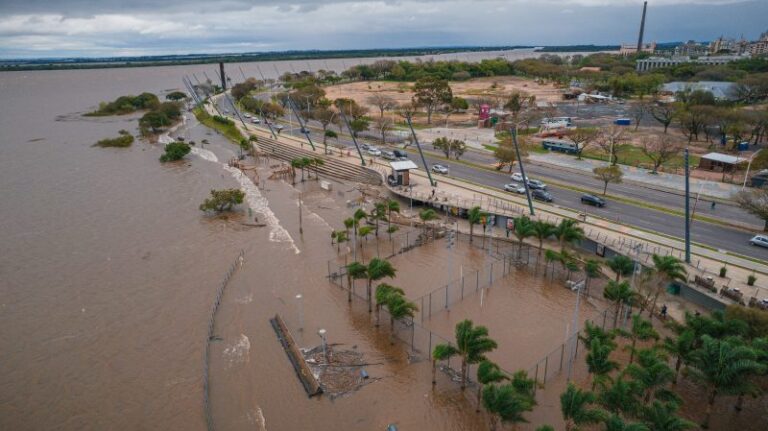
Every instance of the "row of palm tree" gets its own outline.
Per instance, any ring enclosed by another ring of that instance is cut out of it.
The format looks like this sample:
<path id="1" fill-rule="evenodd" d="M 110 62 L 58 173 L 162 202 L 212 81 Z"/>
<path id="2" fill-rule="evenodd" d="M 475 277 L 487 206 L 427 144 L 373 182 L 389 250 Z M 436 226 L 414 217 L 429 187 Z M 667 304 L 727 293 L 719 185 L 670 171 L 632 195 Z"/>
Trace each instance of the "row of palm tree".
<path id="1" fill-rule="evenodd" d="M 296 169 L 301 169 L 301 182 L 305 182 L 304 173 L 305 169 L 308 169 L 311 173 L 311 169 L 315 169 L 315 178 L 318 179 L 318 168 L 324 165 L 325 163 L 323 159 L 319 158 L 301 157 L 303 158 L 295 158 L 290 161 L 290 165 L 292 169 L 292 176 L 295 184 Z"/>
<path id="2" fill-rule="evenodd" d="M 521 370 L 510 376 L 501 370 L 498 365 L 487 359 L 486 354 L 492 351 L 497 347 L 497 343 L 488 336 L 488 329 L 484 326 L 475 326 L 471 320 L 463 320 L 455 326 L 455 345 L 446 343 L 435 345 L 432 354 L 432 385 L 436 384 L 437 362 L 448 360 L 452 357 L 457 356 L 461 359 L 461 369 L 460 374 L 461 390 L 465 389 L 469 379 L 468 371 L 470 365 L 479 364 L 477 370 L 477 381 L 478 385 L 477 394 L 478 402 L 477 406 L 478 412 L 481 405 L 490 413 L 493 420 L 491 425 L 494 430 L 498 421 L 512 423 L 527 422 L 523 416 L 524 412 L 531 411 L 536 404 L 535 399 L 535 381 L 529 378 L 526 372 Z"/>
<path id="3" fill-rule="evenodd" d="M 346 242 L 350 240 L 350 229 L 352 229 L 354 236 L 363 239 L 367 239 L 367 236 L 373 233 L 378 237 L 379 231 L 379 221 L 387 221 L 387 232 L 391 241 L 391 234 L 399 230 L 398 226 L 392 224 L 392 213 L 400 213 L 400 206 L 398 202 L 391 199 L 384 200 L 386 201 L 376 203 L 373 209 L 368 214 L 361 208 L 356 209 L 352 216 L 343 221 L 344 226 L 344 230 L 333 230 L 331 233 L 331 244 L 337 244 L 337 252 L 340 252 L 340 246 L 342 242 Z M 366 226 L 360 226 L 361 220 L 369 220 L 374 223 L 374 227 Z"/>
<path id="4" fill-rule="evenodd" d="M 525 239 L 531 237 L 535 237 L 538 241 L 539 257 L 543 251 L 543 242 L 552 237 L 556 238 L 561 248 L 565 250 L 566 246 L 575 244 L 584 239 L 584 230 L 579 226 L 577 221 L 569 219 L 562 219 L 559 224 L 554 224 L 544 220 L 539 220 L 533 221 L 527 216 L 521 216 L 513 219 L 514 223 L 513 233 L 517 239 L 519 244 L 519 250 L 521 250 Z"/>
<path id="5" fill-rule="evenodd" d="M 396 270 L 388 260 L 374 258 L 366 265 L 357 261 L 349 263 L 346 267 L 349 287 L 348 294 L 348 302 L 352 302 L 352 294 L 354 290 L 354 280 L 363 279 L 367 280 L 366 287 L 366 295 L 368 302 L 368 311 L 373 312 L 372 283 L 385 278 L 394 278 L 396 274 Z"/>
<path id="6" fill-rule="evenodd" d="M 707 408 L 701 427 L 708 428 L 712 409 L 718 396 L 722 394 L 739 395 L 736 407 L 740 408 L 742 397 L 747 394 L 758 395 L 760 388 L 755 382 L 755 377 L 767 373 L 768 339 L 749 335 L 748 324 L 740 319 L 729 319 L 721 312 L 715 312 L 709 317 L 687 314 L 684 324 L 673 324 L 677 337 L 667 337 L 662 344 L 658 342 L 660 337 L 649 320 L 644 319 L 638 314 L 633 316 L 631 328 L 627 331 L 617 330 L 606 331 L 588 322 L 580 338 L 589 349 L 585 359 L 592 379 L 591 390 L 582 390 L 571 384 L 561 396 L 561 409 L 568 431 L 584 425 L 603 423 L 606 430 L 680 431 L 695 428 L 695 424 L 676 415 L 682 402 L 673 389 L 677 382 L 680 368 L 683 363 L 691 379 L 703 386 L 707 394 Z M 617 346 L 615 336 L 625 337 L 629 342 L 625 349 L 630 352 L 629 362 L 624 368 L 611 357 Z M 668 354 L 676 357 L 675 368 L 670 367 Z M 613 281 L 615 287 L 627 285 Z M 637 347 L 641 341 L 645 347 Z"/>

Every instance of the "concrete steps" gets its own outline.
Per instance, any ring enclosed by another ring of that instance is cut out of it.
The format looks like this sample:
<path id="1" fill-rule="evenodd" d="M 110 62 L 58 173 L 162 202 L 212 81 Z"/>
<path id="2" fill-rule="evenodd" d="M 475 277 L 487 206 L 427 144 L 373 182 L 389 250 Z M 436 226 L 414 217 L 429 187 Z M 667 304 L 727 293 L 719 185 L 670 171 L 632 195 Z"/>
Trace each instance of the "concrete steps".
<path id="1" fill-rule="evenodd" d="M 298 148 L 288 144 L 281 143 L 270 138 L 259 136 L 256 144 L 260 151 L 272 157 L 275 157 L 287 161 L 302 157 L 319 158 L 324 160 L 325 164 L 317 168 L 320 173 L 326 175 L 339 179 L 376 185 L 382 185 L 382 180 L 381 172 L 377 170 L 355 165 L 336 159 L 332 156 L 324 155 L 322 149 L 318 148 L 314 153 L 308 145 L 306 149 Z"/>

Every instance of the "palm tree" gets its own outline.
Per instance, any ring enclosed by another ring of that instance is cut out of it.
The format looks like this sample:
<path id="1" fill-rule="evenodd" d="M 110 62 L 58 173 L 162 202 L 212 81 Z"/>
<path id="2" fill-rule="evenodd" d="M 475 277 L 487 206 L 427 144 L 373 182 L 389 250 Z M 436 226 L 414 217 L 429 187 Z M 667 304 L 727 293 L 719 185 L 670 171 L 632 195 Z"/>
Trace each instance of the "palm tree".
<path id="1" fill-rule="evenodd" d="M 356 221 L 352 218 L 348 218 L 343 221 L 345 227 L 345 231 L 347 235 L 347 237 L 349 237 L 350 229 L 351 229 L 356 225 Z M 356 235 L 356 230 L 355 233 Z"/>
<path id="2" fill-rule="evenodd" d="M 332 238 L 335 238 L 336 243 L 337 247 L 337 254 L 340 253 L 340 246 L 342 242 L 347 242 L 348 240 L 347 232 L 343 231 L 334 231 L 332 234 Z"/>
<path id="3" fill-rule="evenodd" d="M 458 323 L 455 328 L 455 334 L 457 349 L 462 360 L 461 371 L 462 380 L 461 385 L 462 390 L 466 387 L 466 383 L 468 379 L 468 365 L 476 363 L 486 359 L 484 354 L 493 350 L 497 347 L 497 343 L 488 337 L 488 329 L 484 326 L 480 326 L 474 327 L 471 320 L 466 319 Z"/>
<path id="4" fill-rule="evenodd" d="M 632 316 L 632 324 L 629 332 L 624 331 L 620 331 L 620 335 L 630 339 L 631 341 L 631 345 L 627 347 L 630 352 L 630 357 L 629 364 L 633 363 L 636 350 L 636 345 L 637 341 L 659 340 L 659 335 L 653 327 L 650 321 L 641 318 L 639 314 Z"/>
<path id="5" fill-rule="evenodd" d="M 436 383 L 436 369 L 437 361 L 441 361 L 446 360 L 458 354 L 458 350 L 453 346 L 449 344 L 437 344 L 433 350 L 432 355 L 432 384 L 435 385 Z"/>
<path id="6" fill-rule="evenodd" d="M 562 258 L 561 254 L 553 250 L 547 249 L 544 254 L 545 260 L 545 274 L 546 276 L 546 271 L 549 267 L 550 264 L 552 264 L 552 277 L 554 277 L 555 262 L 562 262 Z"/>
<path id="7" fill-rule="evenodd" d="M 368 309 L 369 313 L 372 312 L 372 282 L 380 280 L 386 277 L 395 278 L 396 270 L 389 261 L 384 260 L 377 258 L 372 258 L 367 267 L 367 281 L 368 279 L 367 287 Z"/>
<path id="8" fill-rule="evenodd" d="M 389 199 L 385 202 L 387 214 L 387 231 L 389 235 L 389 239 L 391 240 L 393 232 L 397 230 L 397 226 L 395 226 L 395 230 L 391 225 L 391 220 L 392 212 L 400 213 L 400 206 L 398 202 L 394 200 Z"/>
<path id="9" fill-rule="evenodd" d="M 672 383 L 676 384 L 680 369 L 683 361 L 688 361 L 691 353 L 695 350 L 696 338 L 694 331 L 690 329 L 686 328 L 678 333 L 676 338 L 666 337 L 664 341 L 663 348 L 668 352 L 676 356 L 675 365 Z"/>
<path id="10" fill-rule="evenodd" d="M 642 392 L 642 388 L 639 383 L 632 381 L 624 380 L 624 372 L 620 372 L 612 384 L 602 390 L 598 397 L 599 403 L 609 411 L 615 414 L 622 412 L 628 416 L 635 416 L 641 406 L 639 402 L 639 398 Z"/>
<path id="11" fill-rule="evenodd" d="M 518 393 L 529 398 L 532 405 L 536 406 L 535 397 L 536 380 L 529 378 L 527 372 L 524 370 L 519 370 L 513 374 L 510 384 L 513 386 Z"/>
<path id="12" fill-rule="evenodd" d="M 379 221 L 387 219 L 387 208 L 386 203 L 382 202 L 377 202 L 374 207 L 374 208 L 371 212 L 371 216 L 375 223 L 375 236 L 378 237 L 379 231 Z"/>
<path id="13" fill-rule="evenodd" d="M 637 363 L 628 364 L 625 372 L 643 387 L 644 392 L 643 401 L 647 404 L 651 401 L 652 397 L 662 392 L 664 386 L 671 382 L 675 374 L 655 349 L 643 349 L 638 351 L 637 359 Z"/>
<path id="14" fill-rule="evenodd" d="M 368 267 L 358 262 L 353 262 L 347 265 L 347 269 L 348 283 L 350 287 L 348 291 L 348 302 L 352 302 L 352 293 L 354 289 L 354 280 L 359 279 L 367 279 L 368 275 Z"/>
<path id="15" fill-rule="evenodd" d="M 621 255 L 616 255 L 606 261 L 609 268 L 615 272 L 616 276 L 616 281 L 618 282 L 622 276 L 627 276 L 631 274 L 634 270 L 635 264 L 633 260 L 628 257 Z"/>
<path id="16" fill-rule="evenodd" d="M 689 369 L 693 378 L 705 385 L 708 395 L 708 401 L 705 418 L 701 426 L 706 429 L 709 425 L 711 412 L 717 397 L 719 393 L 732 394 L 739 393 L 743 388 L 747 377 L 764 369 L 765 365 L 758 362 L 756 352 L 751 348 L 740 343 L 738 339 L 722 340 L 714 339 L 708 335 L 702 335 L 702 347 L 691 354 L 691 363 Z"/>
<path id="17" fill-rule="evenodd" d="M 655 254 L 651 256 L 654 263 L 654 269 L 656 273 L 660 278 L 661 283 L 654 291 L 652 303 L 649 314 L 652 320 L 658 298 L 663 291 L 670 283 L 677 281 L 685 281 L 687 278 L 687 272 L 683 263 L 677 258 L 673 256 L 660 256 Z"/>
<path id="18" fill-rule="evenodd" d="M 427 222 L 438 219 L 439 217 L 436 212 L 436 211 L 430 208 L 431 209 L 425 209 L 420 211 L 419 216 L 423 223 L 424 227 L 424 234 L 426 238 L 427 232 Z"/>
<path id="19" fill-rule="evenodd" d="M 607 378 L 609 373 L 619 368 L 619 364 L 617 362 L 610 360 L 610 354 L 614 351 L 615 345 L 612 341 L 606 342 L 597 338 L 591 340 L 586 358 L 589 373 L 593 376 L 592 387 L 593 392 L 598 383 L 603 383 Z"/>
<path id="20" fill-rule="evenodd" d="M 366 239 L 367 242 L 367 236 L 374 232 L 375 227 L 369 226 L 361 226 L 358 230 L 358 235 L 361 239 L 361 243 L 360 246 L 362 250 L 363 246 L 362 239 Z"/>
<path id="21" fill-rule="evenodd" d="M 292 184 L 294 184 L 295 186 L 296 169 L 301 169 L 302 174 L 302 178 L 301 180 L 303 183 L 304 179 L 304 174 L 303 167 L 304 167 L 302 159 L 299 158 L 295 159 L 291 159 L 290 164 L 292 172 Z"/>
<path id="22" fill-rule="evenodd" d="M 301 161 L 302 179 L 302 183 L 304 180 L 304 170 L 305 168 L 309 168 L 312 164 L 312 159 L 308 157 L 304 157 L 300 159 Z M 308 177 L 312 176 L 311 175 L 310 176 L 308 172 Z"/>
<path id="23" fill-rule="evenodd" d="M 526 396 L 519 394 L 511 384 L 503 385 L 487 385 L 482 392 L 483 405 L 491 414 L 493 418 L 498 418 L 503 422 L 510 422 L 514 423 L 527 422 L 523 415 L 524 412 L 532 410 L 533 406 L 529 398 Z M 496 420 L 494 419 L 492 423 L 492 429 L 496 429 Z"/>
<path id="24" fill-rule="evenodd" d="M 638 423 L 628 423 L 620 416 L 616 414 L 612 414 L 604 421 L 605 427 L 605 431 L 650 431 L 644 424 Z"/>
<path id="25" fill-rule="evenodd" d="M 601 265 L 599 261 L 594 259 L 587 259 L 584 265 L 585 275 L 586 273 L 585 282 L 585 290 L 588 296 L 589 292 L 589 280 L 597 278 L 602 274 Z"/>
<path id="26" fill-rule="evenodd" d="M 567 270 L 567 280 L 570 280 L 572 273 L 579 271 L 580 267 L 579 262 L 575 255 L 567 250 L 563 248 L 560 253 L 560 262 L 564 270 Z"/>
<path id="27" fill-rule="evenodd" d="M 615 332 L 612 331 L 608 332 L 604 330 L 600 327 L 591 323 L 592 322 L 586 320 L 584 328 L 581 332 L 580 330 L 579 338 L 588 348 L 592 345 L 592 341 L 596 339 L 600 341 L 604 345 L 609 345 L 612 349 L 616 347 L 614 340 L 615 336 Z"/>
<path id="28" fill-rule="evenodd" d="M 481 223 L 483 219 L 486 215 L 482 210 L 480 206 L 475 206 L 470 209 L 467 214 L 470 227 L 470 245 L 473 241 L 473 237 L 474 225 Z"/>
<path id="29" fill-rule="evenodd" d="M 404 294 L 404 292 L 401 288 L 395 287 L 385 283 L 382 283 L 377 286 L 375 291 L 376 311 L 376 322 L 375 326 L 378 327 L 380 322 L 380 311 L 382 307 L 386 304 L 391 296 L 398 293 L 400 294 Z"/>
<path id="30" fill-rule="evenodd" d="M 484 360 L 480 362 L 477 371 L 477 377 L 478 385 L 477 398 L 478 402 L 476 411 L 479 412 L 482 400 L 482 390 L 484 386 L 492 383 L 496 383 L 509 379 L 501 370 L 498 365 L 488 360 Z"/>
<path id="31" fill-rule="evenodd" d="M 534 231 L 531 220 L 526 216 L 522 216 L 520 217 L 514 218 L 514 228 L 513 232 L 518 241 L 518 259 L 521 255 L 523 243 L 525 239 L 534 235 Z"/>
<path id="32" fill-rule="evenodd" d="M 584 232 L 582 228 L 578 226 L 578 222 L 576 220 L 568 219 L 562 219 L 560 223 L 556 226 L 555 235 L 560 243 L 561 248 L 564 248 L 567 243 L 574 243 L 580 241 L 584 238 Z"/>
<path id="33" fill-rule="evenodd" d="M 567 389 L 560 396 L 560 402 L 562 415 L 565 420 L 565 431 L 572 431 L 578 430 L 578 426 L 599 423 L 605 419 L 606 414 L 602 409 L 589 407 L 595 403 L 597 398 L 594 393 L 587 391 L 583 391 L 576 387 L 573 383 L 569 383 Z"/>
<path id="34" fill-rule="evenodd" d="M 655 399 L 652 404 L 644 407 L 642 415 L 644 424 L 652 431 L 684 431 L 695 427 L 697 424 L 681 418 L 675 415 L 677 408 L 674 403 L 663 403 Z"/>
<path id="35" fill-rule="evenodd" d="M 554 235 L 556 228 L 553 224 L 540 220 L 538 220 L 532 223 L 533 236 L 537 237 L 539 244 L 539 250 L 538 254 L 540 257 L 543 249 L 543 241 L 553 235 Z"/>
<path id="36" fill-rule="evenodd" d="M 620 283 L 618 281 L 610 280 L 606 286 L 603 293 L 603 297 L 607 300 L 615 304 L 613 328 L 616 328 L 618 323 L 618 318 L 621 312 L 622 305 L 630 305 L 633 301 L 636 295 L 632 290 L 628 282 L 625 281 Z"/>
<path id="37" fill-rule="evenodd" d="M 390 333 L 393 338 L 395 330 L 394 325 L 395 320 L 399 320 L 408 317 L 413 318 L 418 308 L 416 304 L 406 299 L 401 290 L 400 291 L 396 291 L 391 294 L 388 299 L 386 305 L 390 315 Z"/>
<path id="38" fill-rule="evenodd" d="M 323 159 L 319 158 L 312 158 L 311 160 L 311 164 L 314 168 L 315 172 L 315 179 L 319 181 L 319 167 L 324 166 L 325 163 Z"/>

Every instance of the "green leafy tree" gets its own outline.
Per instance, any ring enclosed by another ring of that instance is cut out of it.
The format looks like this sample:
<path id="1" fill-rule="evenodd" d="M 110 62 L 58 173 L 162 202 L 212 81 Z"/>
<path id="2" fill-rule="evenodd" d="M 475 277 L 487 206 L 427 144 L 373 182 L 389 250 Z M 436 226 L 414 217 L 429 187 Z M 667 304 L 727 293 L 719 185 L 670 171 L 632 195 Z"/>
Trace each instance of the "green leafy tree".
<path id="1" fill-rule="evenodd" d="M 594 393 L 577 388 L 573 383 L 569 383 L 567 389 L 560 396 L 560 403 L 566 431 L 577 431 L 581 425 L 589 425 L 602 422 L 606 417 L 606 413 L 601 409 L 593 407 L 597 399 Z"/>
<path id="2" fill-rule="evenodd" d="M 607 188 L 609 183 L 622 183 L 623 171 L 619 167 L 615 165 L 610 165 L 612 166 L 597 167 L 593 169 L 594 178 L 603 182 L 604 184 L 604 189 L 602 194 L 606 196 Z"/>
<path id="3" fill-rule="evenodd" d="M 432 77 L 425 77 L 416 81 L 413 87 L 414 96 L 413 99 L 414 103 L 423 106 L 427 112 L 427 122 L 431 125 L 431 118 L 434 111 L 442 104 L 450 103 L 453 97 L 452 92 L 447 80 L 440 79 Z"/>
<path id="4" fill-rule="evenodd" d="M 498 365 L 491 361 L 487 360 L 482 360 L 478 366 L 477 371 L 477 379 L 478 383 L 477 400 L 478 401 L 477 410 L 479 413 L 482 400 L 482 390 L 485 385 L 496 383 L 506 380 L 509 378 L 503 373 Z"/>
<path id="5" fill-rule="evenodd" d="M 524 413 L 533 409 L 533 405 L 528 397 L 518 393 L 514 387 L 509 383 L 504 385 L 488 385 L 484 388 L 482 397 L 484 406 L 489 413 L 495 418 L 497 418 L 502 422 L 514 423 L 527 422 L 523 415 Z M 496 429 L 496 420 L 494 420 L 492 429 Z"/>
<path id="6" fill-rule="evenodd" d="M 718 340 L 706 335 L 702 335 L 702 347 L 691 354 L 690 373 L 693 378 L 705 386 L 708 400 L 705 417 L 701 425 L 705 430 L 709 425 L 712 409 L 719 394 L 738 394 L 744 389 L 748 377 L 764 369 L 765 365 L 758 362 L 756 352 L 748 346 L 742 344 L 738 339 L 724 340 Z"/>
<path id="7" fill-rule="evenodd" d="M 541 220 L 537 220 L 531 224 L 533 230 L 533 234 L 537 239 L 539 243 L 539 250 L 538 254 L 541 255 L 543 248 L 543 241 L 551 236 L 555 235 L 556 230 L 556 226 L 548 222 Z"/>
<path id="8" fill-rule="evenodd" d="M 464 389 L 468 378 L 468 365 L 478 363 L 486 359 L 485 354 L 493 350 L 497 347 L 497 343 L 488 336 L 488 329 L 484 326 L 474 326 L 471 320 L 466 319 L 457 324 L 455 330 L 455 336 L 458 353 L 462 360 L 461 371 L 461 388 Z"/>
<path id="9" fill-rule="evenodd" d="M 435 210 L 430 208 L 428 209 L 424 209 L 419 212 L 419 217 L 423 223 L 424 229 L 424 235 L 426 236 L 427 232 L 428 222 L 435 220 L 439 218 Z"/>
<path id="10" fill-rule="evenodd" d="M 203 211 L 213 211 L 217 212 L 230 211 L 234 205 L 240 204 L 244 201 L 245 194 L 242 190 L 236 189 L 226 189 L 222 190 L 211 190 L 210 192 L 211 198 L 206 198 L 199 208 Z"/>
<path id="11" fill-rule="evenodd" d="M 518 241 L 518 258 L 521 254 L 524 241 L 526 238 L 534 236 L 535 232 L 531 220 L 526 216 L 521 216 L 513 219 L 514 221 L 514 226 L 513 233 Z"/>
<path id="12" fill-rule="evenodd" d="M 436 370 L 438 361 L 448 360 L 450 358 L 459 354 L 458 350 L 450 344 L 439 344 L 434 347 L 432 354 L 432 385 L 436 384 Z"/>
<path id="13" fill-rule="evenodd" d="M 392 237 L 392 233 L 398 229 L 397 226 L 392 227 L 391 221 L 393 212 L 400 214 L 400 206 L 398 202 L 389 198 L 385 203 L 386 212 L 387 220 L 387 231 L 389 235 L 390 241 Z"/>
<path id="14" fill-rule="evenodd" d="M 637 355 L 637 363 L 629 364 L 626 369 L 626 373 L 642 386 L 644 392 L 643 399 L 644 403 L 650 403 L 653 397 L 659 395 L 663 395 L 664 387 L 671 382 L 674 376 L 673 371 L 655 349 L 640 349 Z"/>
<path id="15" fill-rule="evenodd" d="M 191 151 L 191 148 L 187 143 L 175 141 L 165 145 L 164 149 L 165 153 L 160 157 L 160 161 L 163 162 L 176 161 L 181 159 Z"/>
<path id="16" fill-rule="evenodd" d="M 583 240 L 584 236 L 584 230 L 578 226 L 578 222 L 575 220 L 563 218 L 555 230 L 555 235 L 559 241 L 561 248 L 564 248 L 566 244 L 572 244 Z"/>
<path id="17" fill-rule="evenodd" d="M 332 237 L 334 238 L 337 246 L 337 253 L 340 253 L 340 249 L 341 243 L 346 242 L 349 240 L 348 235 L 348 233 L 344 231 L 333 231 L 332 234 L 336 234 Z"/>
<path id="18" fill-rule="evenodd" d="M 631 274 L 634 270 L 635 266 L 635 262 L 627 256 L 617 254 L 611 258 L 607 260 L 607 265 L 616 275 L 616 281 L 618 282 L 621 277 L 625 277 Z"/>
<path id="19" fill-rule="evenodd" d="M 494 150 L 494 156 L 498 161 L 500 165 L 496 169 L 501 170 L 506 165 L 510 174 L 513 169 L 515 161 L 517 161 L 517 152 L 510 139 L 500 142 L 498 146 Z"/>
<path id="20" fill-rule="evenodd" d="M 389 261 L 377 258 L 372 258 L 367 267 L 367 281 L 368 279 L 367 287 L 368 309 L 369 313 L 372 312 L 372 282 L 380 280 L 386 277 L 395 278 L 396 270 Z"/>
<path id="21" fill-rule="evenodd" d="M 677 281 L 685 282 L 687 278 L 687 271 L 683 263 L 677 258 L 673 256 L 661 256 L 654 254 L 652 258 L 654 265 L 654 270 L 660 281 L 652 292 L 651 309 L 650 307 L 649 315 L 652 319 L 658 298 L 670 283 Z"/>
<path id="22" fill-rule="evenodd" d="M 598 338 L 591 340 L 586 358 L 589 373 L 593 376 L 592 387 L 593 392 L 598 383 L 601 384 L 607 380 L 609 373 L 619 368 L 618 363 L 610 359 L 610 355 L 613 351 L 616 345 L 611 342 L 606 342 Z"/>
<path id="23" fill-rule="evenodd" d="M 474 225 L 481 223 L 487 215 L 487 214 L 483 212 L 480 206 L 474 206 L 467 213 L 468 217 L 468 221 L 470 226 L 470 245 L 473 241 Z"/>
<path id="24" fill-rule="evenodd" d="M 636 345 L 638 341 L 645 341 L 658 340 L 660 336 L 653 326 L 650 321 L 644 319 L 638 314 L 633 316 L 630 331 L 622 331 L 618 333 L 624 337 L 630 339 L 631 343 L 627 348 L 630 352 L 630 358 L 629 363 L 632 364 L 636 353 Z"/>
<path id="25" fill-rule="evenodd" d="M 622 417 L 616 414 L 612 414 L 604 421 L 605 427 L 605 431 L 650 431 L 644 424 L 640 423 L 629 423 L 625 421 Z"/>
<path id="26" fill-rule="evenodd" d="M 634 381 L 624 380 L 624 372 L 620 372 L 610 386 L 605 387 L 600 393 L 598 397 L 599 403 L 609 411 L 615 414 L 624 413 L 625 416 L 635 416 L 641 407 L 639 399 L 642 393 L 642 388 L 640 384 Z"/>
<path id="27" fill-rule="evenodd" d="M 589 294 L 589 285 L 590 280 L 594 279 L 599 278 L 602 273 L 601 269 L 601 265 L 600 261 L 593 259 L 587 259 L 584 264 L 585 278 L 585 291 Z"/>
<path id="28" fill-rule="evenodd" d="M 603 293 L 603 297 L 607 300 L 613 303 L 615 307 L 613 327 L 616 328 L 622 307 L 627 305 L 631 305 L 637 294 L 633 292 L 628 282 L 621 282 L 610 280 L 606 286 Z"/>
<path id="29" fill-rule="evenodd" d="M 681 418 L 675 414 L 677 409 L 674 403 L 665 403 L 655 400 L 650 405 L 643 407 L 642 412 L 643 423 L 647 426 L 650 431 L 683 431 L 695 428 L 696 424 L 690 421 Z"/>
<path id="30" fill-rule="evenodd" d="M 418 310 L 418 306 L 405 298 L 402 292 L 394 292 L 388 299 L 386 305 L 390 314 L 390 333 L 394 336 L 395 329 L 394 328 L 394 324 L 395 320 L 399 320 L 408 317 L 413 318 Z"/>
<path id="31" fill-rule="evenodd" d="M 395 287 L 385 283 L 382 283 L 377 286 L 375 291 L 376 311 L 376 321 L 375 326 L 378 327 L 380 323 L 380 311 L 383 306 L 388 304 L 391 296 L 399 294 L 404 294 L 404 292 L 401 288 Z"/>
<path id="32" fill-rule="evenodd" d="M 354 290 L 354 280 L 361 279 L 368 279 L 368 267 L 360 262 L 353 262 L 347 265 L 347 271 L 348 283 L 350 287 L 348 291 L 348 302 L 352 302 L 352 293 Z"/>
<path id="33" fill-rule="evenodd" d="M 179 91 L 175 91 L 166 95 L 166 99 L 168 100 L 177 101 L 185 100 L 187 98 L 187 94 L 183 92 Z"/>

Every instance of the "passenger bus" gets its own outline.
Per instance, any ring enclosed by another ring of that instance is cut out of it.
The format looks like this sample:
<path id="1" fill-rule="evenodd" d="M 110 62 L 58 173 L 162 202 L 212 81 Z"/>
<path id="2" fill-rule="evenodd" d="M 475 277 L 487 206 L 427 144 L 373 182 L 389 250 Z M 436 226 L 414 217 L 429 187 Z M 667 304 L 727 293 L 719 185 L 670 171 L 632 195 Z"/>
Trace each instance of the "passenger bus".
<path id="1" fill-rule="evenodd" d="M 577 153 L 578 149 L 577 144 L 573 142 L 565 140 L 559 139 L 544 139 L 542 142 L 542 147 L 547 150 L 567 153 L 572 154 Z"/>
<path id="2" fill-rule="evenodd" d="M 545 128 L 561 128 L 570 127 L 573 125 L 571 117 L 552 117 L 550 118 L 545 118 L 541 120 L 541 126 Z"/>

